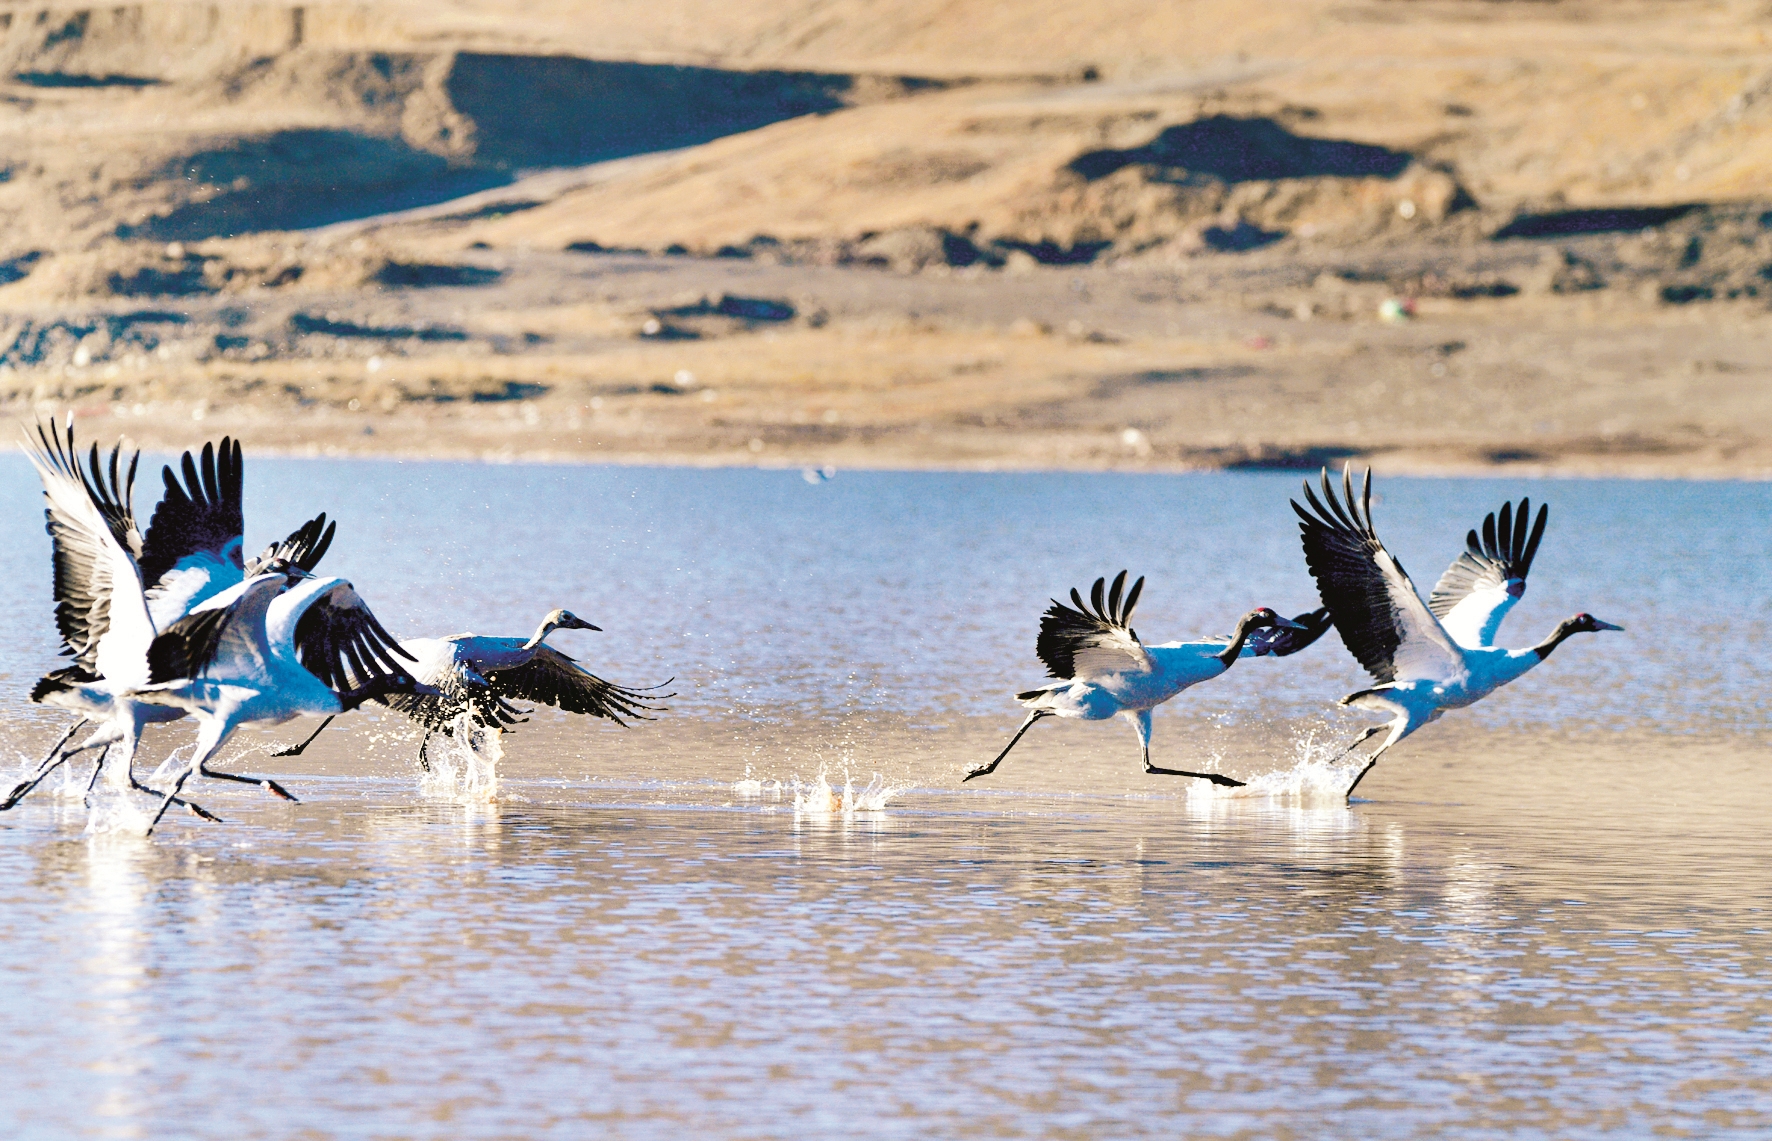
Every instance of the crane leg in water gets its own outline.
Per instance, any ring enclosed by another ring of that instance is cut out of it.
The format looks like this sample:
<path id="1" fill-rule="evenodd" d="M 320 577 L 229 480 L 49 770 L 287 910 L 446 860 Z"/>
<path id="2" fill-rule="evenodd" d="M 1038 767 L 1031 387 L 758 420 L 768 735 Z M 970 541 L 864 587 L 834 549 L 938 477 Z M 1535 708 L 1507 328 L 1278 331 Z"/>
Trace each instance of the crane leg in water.
<path id="1" fill-rule="evenodd" d="M 300 802 L 277 782 L 268 778 L 221 772 L 209 769 L 206 762 L 199 764 L 196 770 L 199 775 L 213 779 L 232 781 L 257 786 L 271 792 L 282 799 L 295 803 Z"/>
<path id="2" fill-rule="evenodd" d="M 1384 750 L 1383 746 L 1375 751 L 1368 759 L 1346 791 L 1345 796 L 1351 800 L 1354 790 L 1376 763 L 1379 756 Z"/>
<path id="3" fill-rule="evenodd" d="M 1010 741 L 998 756 L 986 765 L 976 767 L 968 771 L 962 782 L 992 773 L 1034 723 L 1043 718 L 1057 715 L 1047 710 L 1037 709 L 1029 714 Z"/>
<path id="4" fill-rule="evenodd" d="M 1391 734 L 1366 759 L 1365 763 L 1344 795 L 1351 799 L 1354 790 L 1386 751 L 1409 733 L 1417 725 L 1433 718 L 1426 718 L 1421 722 L 1414 722 L 1410 719 L 1406 718 L 1371 728 L 1361 737 L 1360 742 L 1374 735 L 1380 730 L 1389 729 Z"/>
<path id="5" fill-rule="evenodd" d="M 1162 768 L 1152 765 L 1149 759 L 1148 746 L 1144 750 L 1144 770 L 1147 775 L 1173 775 L 1203 779 L 1224 787 L 1244 787 L 1247 783 L 1221 774 Z"/>
<path id="6" fill-rule="evenodd" d="M 274 757 L 294 756 L 302 754 L 306 747 L 312 743 L 330 724 L 336 715 L 332 715 L 327 717 L 315 731 L 306 739 L 297 745 L 289 747 L 271 754 Z"/>
<path id="7" fill-rule="evenodd" d="M 81 717 L 61 736 L 45 757 L 33 776 L 15 786 L 0 804 L 0 812 L 13 807 L 71 754 L 62 754 L 62 748 L 80 728 L 88 723 L 89 718 Z"/>
<path id="8" fill-rule="evenodd" d="M 1140 740 L 1144 770 L 1148 775 L 1171 775 L 1203 779 L 1223 787 L 1243 787 L 1246 783 L 1220 774 L 1171 769 L 1155 766 L 1150 762 L 1149 747 L 1151 728 L 1150 710 L 1142 710 L 1135 713 L 1121 714 L 1131 720 Z"/>
<path id="9" fill-rule="evenodd" d="M 31 778 L 17 785 L 0 803 L 0 811 L 5 811 L 13 807 L 32 791 L 57 768 L 79 754 L 97 748 L 107 750 L 112 742 L 98 742 L 81 746 L 61 753 L 52 760 L 47 760 Z M 103 753 L 100 754 L 100 764 L 102 767 Z"/>
<path id="10" fill-rule="evenodd" d="M 200 725 L 191 761 L 182 767 L 169 790 L 148 790 L 162 798 L 160 806 L 144 831 L 144 835 L 150 835 L 173 803 L 195 810 L 195 806 L 179 797 L 185 783 L 195 773 L 206 771 L 208 761 L 219 749 L 234 727 L 220 720 L 204 720 Z M 230 777 L 226 774 L 213 774 L 228 779 L 253 779 L 249 778 Z M 203 813 L 206 818 L 215 819 Z"/>
<path id="11" fill-rule="evenodd" d="M 111 743 L 84 746 L 47 759 L 32 778 L 16 786 L 0 804 L 0 811 L 12 808 L 63 763 L 82 752 L 95 748 L 103 749 L 86 790 L 89 794 L 96 784 Z M 174 797 L 174 802 L 203 819 L 214 822 L 221 822 L 219 818 L 193 802 Z M 160 792 L 140 782 L 131 771 L 129 778 L 131 789 L 160 797 Z M 85 722 L 81 721 L 58 742 L 57 749 Z"/>
<path id="12" fill-rule="evenodd" d="M 186 809 L 193 815 L 210 822 L 223 823 L 222 819 L 193 801 L 173 796 L 171 802 Z M 130 777 L 130 785 L 133 790 L 157 797 L 163 796 L 161 792 L 141 782 L 131 772 Z M 97 775 L 95 770 L 94 782 Z"/>
<path id="13" fill-rule="evenodd" d="M 1368 728 L 1347 747 L 1341 753 L 1330 759 L 1329 764 L 1333 764 L 1352 753 L 1368 739 L 1390 727 L 1388 723 L 1382 723 Z"/>

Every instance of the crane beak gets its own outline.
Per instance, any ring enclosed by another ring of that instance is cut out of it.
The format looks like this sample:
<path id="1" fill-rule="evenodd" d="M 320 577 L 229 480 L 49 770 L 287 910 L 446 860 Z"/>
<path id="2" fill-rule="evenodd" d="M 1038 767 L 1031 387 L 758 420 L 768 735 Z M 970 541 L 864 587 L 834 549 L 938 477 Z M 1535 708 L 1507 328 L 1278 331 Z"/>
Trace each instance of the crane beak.
<path id="1" fill-rule="evenodd" d="M 1274 624 L 1277 628 L 1302 631 L 1308 629 L 1299 623 L 1287 618 L 1276 616 Z"/>
<path id="2" fill-rule="evenodd" d="M 1602 620 L 1594 619 L 1596 630 L 1617 631 L 1623 631 L 1625 628 L 1619 625 L 1606 622 Z"/>

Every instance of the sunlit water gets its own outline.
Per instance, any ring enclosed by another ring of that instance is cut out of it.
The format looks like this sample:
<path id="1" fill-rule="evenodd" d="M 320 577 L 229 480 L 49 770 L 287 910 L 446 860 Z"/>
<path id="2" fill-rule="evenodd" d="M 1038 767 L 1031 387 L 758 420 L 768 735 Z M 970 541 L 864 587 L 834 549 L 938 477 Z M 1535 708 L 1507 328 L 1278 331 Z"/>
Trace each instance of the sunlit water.
<path id="1" fill-rule="evenodd" d="M 240 733 L 220 767 L 277 777 L 303 802 L 207 781 L 189 788 L 225 825 L 173 814 L 150 841 L 123 828 L 87 835 L 86 768 L 58 774 L 1 822 L 1 1108 L 9 1135 L 96 1137 L 1298 1137 L 1764 1135 L 1772 1128 L 1772 781 L 1765 776 L 1772 488 L 1758 484 L 1381 480 L 1377 523 L 1426 589 L 1485 511 L 1522 492 L 1552 503 L 1551 528 L 1504 641 L 1525 644 L 1577 609 L 1626 625 L 1626 634 L 1577 637 L 1523 681 L 1399 745 L 1344 806 L 1325 762 L 1366 720 L 1331 708 L 1364 677 L 1333 636 L 1295 659 L 1250 661 L 1158 711 L 1155 762 L 1221 768 L 1252 783 L 1231 791 L 1141 775 L 1126 726 L 1040 723 L 992 778 L 960 783 L 1021 721 L 1010 694 L 1041 679 L 1032 640 L 1045 600 L 1123 566 L 1150 576 L 1136 625 L 1152 641 L 1221 632 L 1255 604 L 1295 613 L 1314 604 L 1287 503 L 1294 477 L 843 474 L 814 486 L 796 473 L 248 460 L 249 547 L 325 509 L 342 524 L 325 569 L 347 575 L 396 634 L 529 633 L 548 608 L 565 606 L 605 628 L 552 641 L 623 684 L 671 682 L 670 712 L 624 730 L 542 712 L 501 739 L 432 738 L 420 773 L 417 730 L 384 712 L 343 717 L 299 759 L 270 756 L 314 724 Z M 32 765 L 66 721 L 23 701 L 31 680 L 55 663 L 46 538 L 29 468 L 0 463 L 0 682 L 9 694 L 0 768 Z M 137 770 L 146 775 L 191 729 L 151 729 Z"/>

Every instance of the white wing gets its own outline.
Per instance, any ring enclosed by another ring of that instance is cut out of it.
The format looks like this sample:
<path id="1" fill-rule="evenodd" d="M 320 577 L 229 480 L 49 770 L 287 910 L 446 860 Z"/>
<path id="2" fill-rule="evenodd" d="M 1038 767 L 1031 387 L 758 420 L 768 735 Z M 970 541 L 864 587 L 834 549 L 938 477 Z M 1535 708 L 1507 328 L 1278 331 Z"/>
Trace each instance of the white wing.
<path id="1" fill-rule="evenodd" d="M 82 667 L 123 687 L 148 682 L 148 650 L 156 635 L 135 556 L 141 542 L 128 501 L 136 462 L 132 458 L 126 475 L 119 473 L 119 450 L 112 451 L 108 473 L 101 467 L 96 447 L 84 470 L 75 451 L 71 418 L 64 437 L 53 425 L 38 427 L 38 442 L 24 448 L 43 482 L 47 504 L 45 513 L 54 548 L 57 617 L 66 647 Z"/>
<path id="2" fill-rule="evenodd" d="M 1467 535 L 1467 551 L 1459 555 L 1442 576 L 1429 599 L 1429 607 L 1457 643 L 1467 647 L 1492 647 L 1502 621 L 1524 593 L 1526 579 L 1547 523 L 1548 508 L 1541 506 L 1535 523 L 1528 534 L 1527 523 L 1532 505 L 1528 497 L 1515 506 L 1511 503 L 1485 517 L 1481 539 L 1474 528 Z"/>
<path id="3" fill-rule="evenodd" d="M 1442 624 L 1450 637 L 1461 646 L 1469 648 L 1480 648 L 1493 646 L 1500 624 L 1519 599 L 1509 592 L 1505 584 L 1496 584 L 1468 593 L 1443 616 Z"/>

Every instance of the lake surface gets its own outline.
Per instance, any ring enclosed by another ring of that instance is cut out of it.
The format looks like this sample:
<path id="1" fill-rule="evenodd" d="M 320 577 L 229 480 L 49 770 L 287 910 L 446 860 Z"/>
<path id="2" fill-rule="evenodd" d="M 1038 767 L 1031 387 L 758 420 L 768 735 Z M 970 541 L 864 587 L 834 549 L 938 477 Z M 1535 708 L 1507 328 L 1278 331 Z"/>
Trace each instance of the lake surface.
<path id="1" fill-rule="evenodd" d="M 1394 748 L 1347 805 L 1317 789 L 1324 759 L 1368 721 L 1332 705 L 1366 679 L 1333 634 L 1294 659 L 1249 661 L 1157 712 L 1153 761 L 1253 777 L 1252 793 L 1144 776 L 1124 724 L 1041 723 L 993 777 L 961 786 L 963 770 L 993 755 L 1021 719 L 1011 693 L 1041 680 L 1032 642 L 1046 600 L 1126 566 L 1149 577 L 1136 626 L 1152 642 L 1220 633 L 1256 604 L 1295 614 L 1316 604 L 1289 507 L 1295 476 L 858 473 L 815 485 L 790 472 L 248 459 L 249 550 L 326 509 L 341 525 L 323 571 L 347 575 L 396 634 L 525 633 L 557 605 L 604 627 L 552 639 L 597 672 L 631 685 L 673 680 L 669 713 L 625 730 L 541 712 L 504 740 L 497 800 L 460 800 L 420 790 L 412 729 L 384 712 L 345 717 L 302 758 L 267 757 L 312 724 L 241 733 L 221 766 L 278 775 L 303 803 L 210 783 L 194 791 L 225 825 L 174 816 L 151 838 L 87 834 L 78 792 L 50 785 L 0 821 L 0 980 L 0 1110 L 20 1136 L 115 1137 L 1224 1137 L 1763 1136 L 1772 1126 L 1772 780 L 1766 776 L 1772 486 L 1747 483 L 1381 479 L 1376 524 L 1426 590 L 1486 512 L 1523 493 L 1552 504 L 1545 544 L 1501 641 L 1527 645 L 1578 609 L 1627 626 L 1626 634 L 1576 637 L 1525 679 Z M 1 764 L 30 765 L 66 722 L 23 696 L 55 657 L 41 501 L 26 463 L 0 461 Z M 149 735 L 149 764 L 191 734 L 173 725 Z M 145 520 L 159 485 L 154 464 L 136 506 Z"/>

